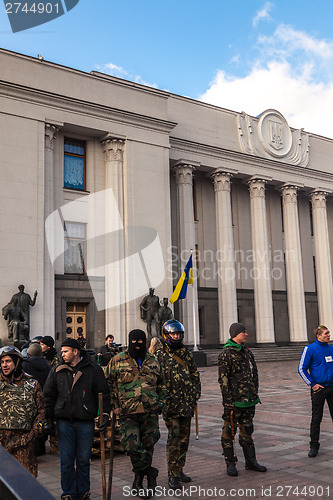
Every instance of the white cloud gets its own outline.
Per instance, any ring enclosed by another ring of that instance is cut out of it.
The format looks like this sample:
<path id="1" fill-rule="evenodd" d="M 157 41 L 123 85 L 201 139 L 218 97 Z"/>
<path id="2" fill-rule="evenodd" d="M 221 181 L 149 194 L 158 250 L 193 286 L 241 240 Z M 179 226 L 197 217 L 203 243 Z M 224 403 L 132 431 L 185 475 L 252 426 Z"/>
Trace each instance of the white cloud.
<path id="1" fill-rule="evenodd" d="M 273 5 L 271 2 L 266 2 L 263 8 L 258 11 L 253 19 L 252 24 L 253 22 L 253 26 L 257 26 L 258 24 L 261 20 L 270 20 L 271 18 L 269 11 L 272 9 Z"/>
<path id="2" fill-rule="evenodd" d="M 122 67 L 114 64 L 110 62 L 111 63 L 106 63 L 101 66 L 96 64 L 95 69 L 106 74 L 125 79 L 150 87 L 157 88 L 157 84 L 155 83 L 152 84 L 146 81 L 139 75 L 135 75 L 130 73 Z"/>
<path id="3" fill-rule="evenodd" d="M 222 71 L 218 72 L 210 87 L 199 99 L 206 102 L 237 111 L 243 111 L 255 117 L 265 110 L 271 108 L 276 109 L 284 115 L 290 126 L 297 128 L 304 128 L 308 131 L 333 138 L 333 124 L 328 110 L 333 108 L 333 81 L 327 84 L 312 82 L 309 78 L 309 69 L 306 65 L 302 74 L 295 76 L 291 64 L 287 62 L 269 62 L 266 67 L 255 66 L 248 75 L 242 78 L 231 77 Z"/>
<path id="4" fill-rule="evenodd" d="M 259 36 L 258 41 L 262 46 L 266 46 L 266 49 L 270 48 L 275 54 L 288 52 L 286 53 L 290 54 L 297 51 L 303 51 L 308 54 L 324 59 L 330 59 L 333 55 L 333 46 L 332 42 L 328 42 L 325 40 L 321 40 L 310 36 L 306 33 L 299 30 L 295 30 L 289 26 L 281 24 L 277 28 L 272 36 Z"/>

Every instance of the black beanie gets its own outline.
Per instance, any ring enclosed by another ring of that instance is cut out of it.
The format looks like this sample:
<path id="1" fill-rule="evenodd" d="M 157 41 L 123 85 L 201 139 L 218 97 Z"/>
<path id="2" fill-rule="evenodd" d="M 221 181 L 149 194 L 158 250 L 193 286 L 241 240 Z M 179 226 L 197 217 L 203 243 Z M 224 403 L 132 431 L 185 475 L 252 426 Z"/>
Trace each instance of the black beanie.
<path id="1" fill-rule="evenodd" d="M 40 341 L 41 342 L 47 346 L 51 348 L 54 346 L 54 341 L 53 337 L 47 335 L 43 337 L 42 338 Z"/>
<path id="2" fill-rule="evenodd" d="M 135 329 L 131 331 L 130 330 L 128 337 L 128 348 L 130 356 L 136 359 L 139 358 L 144 358 L 146 354 L 146 335 L 144 331 L 139 329 Z M 137 341 L 141 340 L 144 341 L 140 344 L 132 344 L 133 339 Z M 136 348 L 138 345 L 139 349 Z"/>
<path id="3" fill-rule="evenodd" d="M 229 328 L 230 338 L 234 338 L 235 337 L 240 333 L 246 331 L 246 328 L 244 324 L 236 322 L 236 323 L 231 324 Z"/>
<path id="4" fill-rule="evenodd" d="M 79 351 L 81 350 L 80 345 L 75 339 L 71 338 L 67 338 L 61 345 L 61 347 L 65 347 L 66 346 L 70 347 L 74 349 L 78 349 Z"/>

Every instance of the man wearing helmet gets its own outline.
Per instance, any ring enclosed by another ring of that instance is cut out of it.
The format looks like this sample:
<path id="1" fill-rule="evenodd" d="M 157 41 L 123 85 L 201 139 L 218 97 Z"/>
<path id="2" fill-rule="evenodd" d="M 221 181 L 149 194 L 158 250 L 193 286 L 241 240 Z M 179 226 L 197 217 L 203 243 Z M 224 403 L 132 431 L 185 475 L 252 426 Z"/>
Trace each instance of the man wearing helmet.
<path id="1" fill-rule="evenodd" d="M 1 365 L 0 382 L 0 442 L 4 448 L 14 456 L 33 476 L 37 477 L 37 460 L 34 450 L 35 439 L 42 434 L 45 415 L 43 394 L 39 383 L 34 378 L 27 374 L 22 369 L 22 364 L 23 358 L 19 350 L 12 346 L 5 346 L 0 349 L 0 361 Z"/>
<path id="2" fill-rule="evenodd" d="M 173 318 L 163 324 L 162 335 L 163 347 L 156 351 L 155 355 L 161 364 L 165 379 L 167 390 L 167 398 L 163 410 L 163 418 L 168 429 L 167 452 L 168 477 L 170 487 L 176 490 L 182 487 L 180 482 L 190 482 L 191 478 L 184 473 L 183 469 L 189 444 L 191 420 L 194 414 L 195 406 L 201 394 L 200 377 L 191 352 L 183 345 L 184 327 L 180 322 Z"/>

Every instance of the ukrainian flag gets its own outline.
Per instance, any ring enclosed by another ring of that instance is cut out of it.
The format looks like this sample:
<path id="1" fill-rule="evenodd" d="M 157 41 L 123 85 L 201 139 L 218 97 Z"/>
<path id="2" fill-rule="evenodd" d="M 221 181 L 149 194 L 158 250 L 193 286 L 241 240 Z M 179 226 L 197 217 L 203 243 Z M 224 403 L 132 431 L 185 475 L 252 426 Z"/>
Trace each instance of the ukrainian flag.
<path id="1" fill-rule="evenodd" d="M 176 301 L 180 299 L 184 299 L 186 297 L 188 284 L 193 284 L 193 271 L 192 256 L 192 252 L 191 255 L 179 280 L 173 293 L 170 299 L 170 303 L 174 303 Z"/>

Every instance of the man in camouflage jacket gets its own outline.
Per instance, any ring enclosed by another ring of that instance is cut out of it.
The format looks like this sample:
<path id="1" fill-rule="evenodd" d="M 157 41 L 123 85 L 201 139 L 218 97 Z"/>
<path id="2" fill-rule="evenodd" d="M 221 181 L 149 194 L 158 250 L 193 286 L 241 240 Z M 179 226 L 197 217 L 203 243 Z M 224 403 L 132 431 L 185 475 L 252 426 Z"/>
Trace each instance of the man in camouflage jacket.
<path id="1" fill-rule="evenodd" d="M 239 441 L 244 453 L 246 469 L 264 472 L 268 469 L 256 462 L 254 443 L 252 438 L 253 428 L 253 420 L 255 413 L 255 405 L 260 402 L 258 394 L 258 376 L 257 367 L 253 355 L 249 349 L 244 346 L 247 337 L 246 328 L 242 323 L 233 323 L 229 329 L 230 336 L 218 358 L 219 382 L 222 394 L 224 410 L 222 417 L 224 421 L 222 431 L 221 442 L 227 466 L 227 474 L 231 476 L 237 476 L 238 472 L 236 468 L 237 458 L 234 451 L 233 442 L 235 434 L 239 426 Z"/>
<path id="2" fill-rule="evenodd" d="M 35 439 L 42 434 L 45 417 L 44 399 L 41 387 L 38 381 L 23 371 L 22 366 L 23 358 L 19 350 L 12 346 L 7 346 L 0 349 L 1 370 L 0 379 L 0 444 L 35 477 L 37 477 L 37 457 L 35 453 Z"/>
<path id="3" fill-rule="evenodd" d="M 154 493 L 158 469 L 151 466 L 154 447 L 160 436 L 158 420 L 158 415 L 161 413 L 165 397 L 165 386 L 161 368 L 159 361 L 146 350 L 146 333 L 141 330 L 132 330 L 129 334 L 128 346 L 127 350 L 118 354 L 110 360 L 105 372 L 108 379 L 111 391 L 111 402 L 114 412 L 119 416 L 121 445 L 130 458 L 135 476 L 131 492 L 143 498 L 148 498 Z M 143 478 L 147 475 L 147 491 L 143 486 Z"/>
<path id="4" fill-rule="evenodd" d="M 167 397 L 163 412 L 163 417 L 168 430 L 167 457 L 169 484 L 172 489 L 181 489 L 180 481 L 185 482 L 191 481 L 190 477 L 183 473 L 183 469 L 189 444 L 191 420 L 194 414 L 196 404 L 201 394 L 200 377 L 191 352 L 183 345 L 184 327 L 179 321 L 172 319 L 163 324 L 163 348 L 156 351 L 155 355 L 161 363 L 167 387 Z"/>

